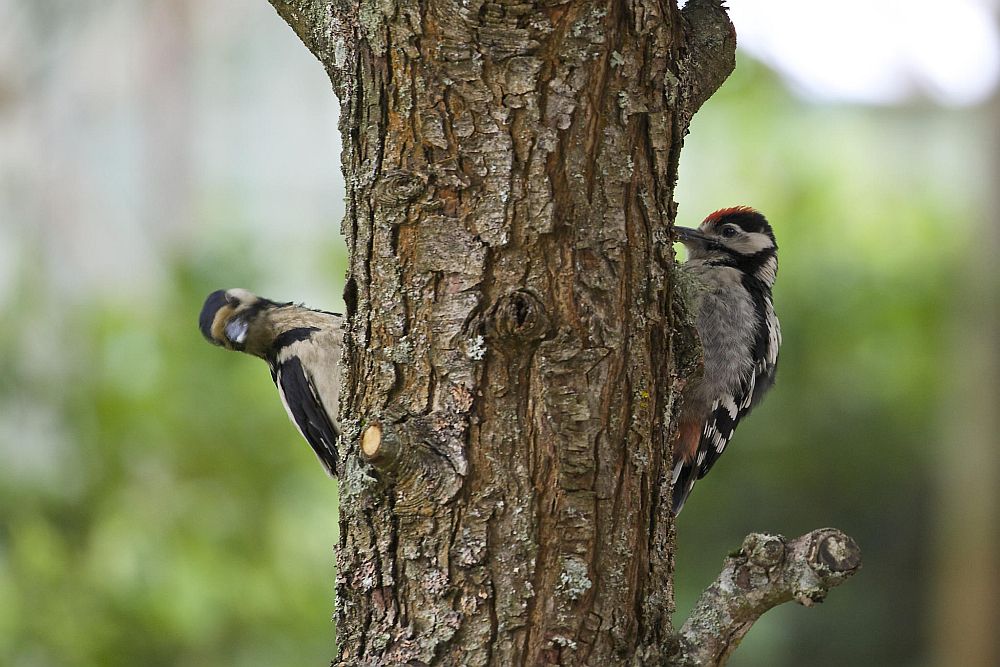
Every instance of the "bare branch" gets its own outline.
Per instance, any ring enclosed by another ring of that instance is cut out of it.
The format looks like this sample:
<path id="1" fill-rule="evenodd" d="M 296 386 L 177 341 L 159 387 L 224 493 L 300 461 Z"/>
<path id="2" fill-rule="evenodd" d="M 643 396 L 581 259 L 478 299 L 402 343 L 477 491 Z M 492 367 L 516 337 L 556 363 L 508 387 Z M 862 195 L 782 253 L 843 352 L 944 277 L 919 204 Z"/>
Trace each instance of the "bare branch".
<path id="1" fill-rule="evenodd" d="M 689 0 L 681 12 L 686 25 L 686 54 L 682 61 L 681 75 L 686 95 L 685 113 L 689 119 L 725 81 L 735 68 L 736 31 L 721 0 Z"/>
<path id="2" fill-rule="evenodd" d="M 755 533 L 746 537 L 740 550 L 725 561 L 723 570 L 714 583 L 705 590 L 681 630 L 680 639 L 682 656 L 679 665 L 723 666 L 754 622 L 768 610 L 780 604 L 793 600 L 807 607 L 823 600 L 830 589 L 840 584 L 861 568 L 861 550 L 850 537 L 836 529 L 823 528 L 790 541 L 781 536 Z"/>
<path id="3" fill-rule="evenodd" d="M 323 65 L 329 73 L 339 95 L 344 96 L 343 78 L 347 72 L 345 67 L 356 49 L 357 4 L 348 0 L 268 0 L 277 12 L 295 32 L 307 48 Z"/>

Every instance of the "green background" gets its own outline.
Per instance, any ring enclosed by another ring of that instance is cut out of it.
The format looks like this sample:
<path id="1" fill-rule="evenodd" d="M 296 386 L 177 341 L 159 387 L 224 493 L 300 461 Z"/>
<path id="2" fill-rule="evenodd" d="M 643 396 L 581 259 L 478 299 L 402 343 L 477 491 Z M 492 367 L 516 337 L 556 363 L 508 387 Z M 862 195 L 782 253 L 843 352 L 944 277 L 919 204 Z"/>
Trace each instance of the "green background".
<path id="1" fill-rule="evenodd" d="M 205 345 L 195 325 L 203 297 L 213 289 L 236 286 L 338 310 L 345 267 L 335 99 L 321 69 L 264 1 L 212 3 L 44 2 L 0 5 L 8 47 L 0 50 L 0 436 L 0 664 L 20 667 L 78 665 L 320 665 L 332 657 L 337 493 L 287 420 L 262 363 Z M 988 664 L 980 651 L 953 662 L 973 617 L 996 620 L 996 442 L 996 239 L 992 206 L 994 114 L 990 108 L 944 109 L 920 101 L 887 109 L 800 101 L 765 67 L 741 55 L 737 72 L 696 117 L 682 155 L 678 196 L 681 224 L 693 225 L 714 208 L 749 203 L 769 215 L 782 250 L 775 299 L 785 339 L 776 389 L 737 434 L 729 452 L 695 491 L 678 522 L 678 608 L 683 615 L 747 532 L 763 530 L 793 536 L 830 524 L 851 533 L 864 551 L 864 570 L 817 609 L 783 606 L 754 626 L 732 666 Z"/>

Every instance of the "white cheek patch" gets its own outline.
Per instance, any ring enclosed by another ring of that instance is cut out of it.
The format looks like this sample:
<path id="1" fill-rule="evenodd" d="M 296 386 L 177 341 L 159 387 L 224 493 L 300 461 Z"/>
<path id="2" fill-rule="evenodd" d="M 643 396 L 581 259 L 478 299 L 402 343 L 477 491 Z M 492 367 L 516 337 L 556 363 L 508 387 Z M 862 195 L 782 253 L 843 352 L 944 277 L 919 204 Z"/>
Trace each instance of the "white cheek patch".
<path id="1" fill-rule="evenodd" d="M 232 342 L 238 344 L 244 343 L 248 330 L 248 322 L 242 318 L 235 318 L 228 323 L 225 328 L 225 336 Z"/>
<path id="2" fill-rule="evenodd" d="M 748 234 L 743 244 L 745 245 L 746 251 L 750 254 L 774 247 L 774 244 L 766 234 L 755 232 Z"/>

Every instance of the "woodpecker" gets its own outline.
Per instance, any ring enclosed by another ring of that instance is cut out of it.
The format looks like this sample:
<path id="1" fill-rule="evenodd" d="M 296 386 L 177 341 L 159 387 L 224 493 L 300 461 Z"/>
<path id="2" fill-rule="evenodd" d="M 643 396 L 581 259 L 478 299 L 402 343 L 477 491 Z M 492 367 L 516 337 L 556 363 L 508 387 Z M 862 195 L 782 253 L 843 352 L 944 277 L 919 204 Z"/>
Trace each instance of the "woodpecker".
<path id="1" fill-rule="evenodd" d="M 335 478 L 338 473 L 337 442 L 341 431 L 334 417 L 338 408 L 340 377 L 339 361 L 342 342 L 342 315 L 310 309 L 290 302 L 281 303 L 260 297 L 244 289 L 216 290 L 206 298 L 199 320 L 201 332 L 210 343 L 264 359 L 267 363 L 283 404 L 291 420 L 311 447 L 330 476 Z"/>
<path id="2" fill-rule="evenodd" d="M 705 373 L 685 387 L 682 393 L 677 435 L 674 443 L 672 504 L 675 515 L 680 512 L 696 481 L 706 475 L 724 450 L 738 424 L 754 408 L 773 385 L 781 340 L 780 326 L 773 307 L 772 290 L 777 270 L 777 246 L 771 226 L 762 214 L 750 207 L 738 206 L 713 212 L 695 229 L 675 227 L 677 238 L 687 249 L 689 259 L 678 267 L 687 287 L 685 296 L 703 347 Z"/>

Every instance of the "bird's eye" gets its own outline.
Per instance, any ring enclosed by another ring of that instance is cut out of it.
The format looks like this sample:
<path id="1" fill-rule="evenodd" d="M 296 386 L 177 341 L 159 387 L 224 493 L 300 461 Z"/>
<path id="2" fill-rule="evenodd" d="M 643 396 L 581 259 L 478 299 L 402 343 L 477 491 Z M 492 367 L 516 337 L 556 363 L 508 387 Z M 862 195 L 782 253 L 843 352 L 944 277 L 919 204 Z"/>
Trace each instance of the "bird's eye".
<path id="1" fill-rule="evenodd" d="M 731 238 L 737 235 L 737 230 L 732 226 L 726 225 L 721 231 L 722 237 L 727 238 Z"/>

